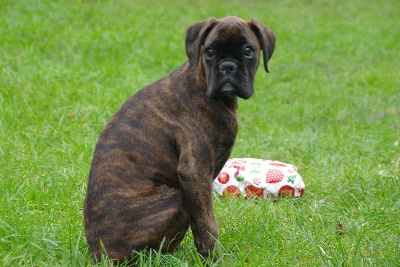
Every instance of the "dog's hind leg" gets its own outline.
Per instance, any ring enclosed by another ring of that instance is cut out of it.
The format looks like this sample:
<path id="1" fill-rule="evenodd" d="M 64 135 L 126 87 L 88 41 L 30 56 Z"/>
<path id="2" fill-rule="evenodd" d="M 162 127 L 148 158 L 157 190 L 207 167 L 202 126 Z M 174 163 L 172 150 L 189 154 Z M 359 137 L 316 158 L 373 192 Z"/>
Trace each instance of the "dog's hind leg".
<path id="1" fill-rule="evenodd" d="M 164 184 L 165 185 L 158 185 L 157 188 L 149 191 L 142 191 L 135 195 L 130 195 L 122 193 L 115 194 L 108 205 L 113 207 L 102 211 L 96 211 L 96 217 L 92 223 L 88 224 L 86 233 L 89 244 L 95 258 L 99 259 L 104 252 L 109 257 L 122 262 L 135 256 L 134 251 L 138 252 L 152 249 L 158 251 L 162 243 L 161 253 L 173 253 L 186 234 L 189 226 L 189 216 L 186 212 L 183 196 L 180 190 Z M 101 246 L 105 247 L 103 252 Z M 133 192 L 129 190 L 125 192 Z"/>

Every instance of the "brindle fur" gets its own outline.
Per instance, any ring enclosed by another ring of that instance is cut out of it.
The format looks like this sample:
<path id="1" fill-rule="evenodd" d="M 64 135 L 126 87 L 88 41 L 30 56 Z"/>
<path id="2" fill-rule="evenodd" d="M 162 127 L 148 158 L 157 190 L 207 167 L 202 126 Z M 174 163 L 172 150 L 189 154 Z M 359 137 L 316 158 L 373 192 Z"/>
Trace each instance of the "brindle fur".
<path id="1" fill-rule="evenodd" d="M 153 249 L 158 250 L 163 242 L 162 252 L 173 253 L 177 246 L 182 240 L 190 225 L 198 252 L 208 258 L 214 249 L 218 249 L 218 231 L 212 203 L 212 182 L 228 158 L 236 138 L 238 128 L 237 117 L 237 96 L 248 99 L 253 93 L 254 76 L 259 63 L 259 51 L 263 49 L 265 70 L 274 48 L 275 38 L 272 31 L 254 19 L 248 22 L 235 17 L 228 17 L 219 20 L 212 18 L 188 27 L 186 38 L 186 49 L 189 60 L 178 69 L 156 82 L 144 87 L 126 101 L 107 123 L 98 140 L 94 154 L 90 172 L 84 211 L 86 237 L 95 260 L 99 259 L 104 248 L 108 257 L 120 261 L 131 259 L 134 251 Z M 228 77 L 233 89 L 228 94 L 221 91 L 221 80 L 227 79 L 220 69 L 221 63 L 230 61 L 235 63 L 238 69 Z M 243 59 L 243 46 L 249 43 L 256 51 L 253 59 Z M 212 60 L 207 60 L 203 54 L 203 49 L 210 46 L 215 47 L 216 53 Z"/>

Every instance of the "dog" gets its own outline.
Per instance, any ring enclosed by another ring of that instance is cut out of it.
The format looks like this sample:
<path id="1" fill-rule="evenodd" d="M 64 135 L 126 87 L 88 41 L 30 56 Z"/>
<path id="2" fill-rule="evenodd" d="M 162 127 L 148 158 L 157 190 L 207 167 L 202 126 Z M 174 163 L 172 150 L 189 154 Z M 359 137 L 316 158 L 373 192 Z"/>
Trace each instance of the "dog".
<path id="1" fill-rule="evenodd" d="M 213 180 L 219 173 L 230 155 L 238 130 L 237 114 L 238 98 L 248 99 L 254 94 L 253 84 L 262 49 L 264 68 L 268 72 L 267 62 L 271 57 L 275 47 L 275 36 L 272 30 L 253 19 L 247 21 L 231 16 L 220 19 L 213 18 L 191 25 L 186 32 L 186 52 L 189 60 L 165 77 L 143 88 L 127 100 L 108 122 L 99 137 L 94 153 L 88 181 L 87 192 L 84 205 L 84 217 L 86 238 L 95 261 L 99 261 L 103 253 L 118 262 L 135 259 L 134 252 L 161 249 L 162 253 L 173 253 L 184 237 L 190 226 L 198 253 L 205 259 L 219 253 L 219 234 L 212 202 L 212 190 Z"/>

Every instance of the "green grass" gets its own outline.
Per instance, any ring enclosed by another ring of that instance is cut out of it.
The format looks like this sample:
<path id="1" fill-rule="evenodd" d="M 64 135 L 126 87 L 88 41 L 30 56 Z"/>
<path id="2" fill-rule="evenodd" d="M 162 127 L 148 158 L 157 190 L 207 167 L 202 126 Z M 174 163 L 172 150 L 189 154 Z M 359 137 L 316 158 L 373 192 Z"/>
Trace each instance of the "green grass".
<path id="1" fill-rule="evenodd" d="M 256 80 L 254 97 L 239 104 L 240 130 L 232 156 L 274 159 L 296 165 L 306 185 L 305 197 L 296 201 L 285 200 L 274 202 L 214 199 L 221 236 L 223 266 L 400 266 L 400 69 L 399 65 L 400 41 L 400 2 L 396 0 L 378 1 L 347 0 L 343 1 L 208 1 L 99 1 L 4 0 L 0 3 L 0 266 L 92 266 L 83 230 L 82 208 L 90 162 L 96 140 L 106 121 L 127 98 L 141 87 L 167 74 L 185 61 L 184 36 L 187 26 L 211 16 L 237 15 L 246 19 L 255 17 L 273 29 L 277 36 L 277 47 L 269 65 L 271 74 L 266 74 L 260 67 Z M 186 266 L 202 266 L 189 234 L 175 254 Z M 159 266 L 160 254 L 155 257 L 143 256 L 142 266 Z"/>

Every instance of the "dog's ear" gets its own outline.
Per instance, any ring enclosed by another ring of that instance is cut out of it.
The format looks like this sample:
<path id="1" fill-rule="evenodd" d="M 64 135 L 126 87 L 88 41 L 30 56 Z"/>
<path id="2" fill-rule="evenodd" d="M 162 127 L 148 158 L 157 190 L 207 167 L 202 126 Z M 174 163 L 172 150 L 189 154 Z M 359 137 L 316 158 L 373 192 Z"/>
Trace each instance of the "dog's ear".
<path id="1" fill-rule="evenodd" d="M 218 21 L 216 18 L 210 18 L 205 21 L 191 25 L 186 32 L 186 52 L 189 59 L 190 68 L 194 70 L 197 66 L 199 59 L 201 46 L 203 45 L 206 38 L 209 33 Z"/>
<path id="2" fill-rule="evenodd" d="M 253 30 L 258 38 L 263 52 L 264 67 L 267 73 L 268 72 L 269 72 L 267 64 L 273 53 L 275 46 L 275 35 L 271 29 L 261 24 L 257 19 L 253 18 L 250 21 L 250 26 Z"/>

